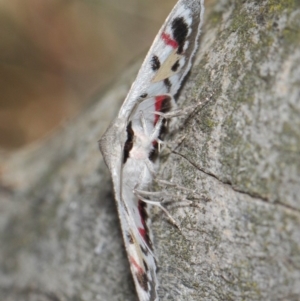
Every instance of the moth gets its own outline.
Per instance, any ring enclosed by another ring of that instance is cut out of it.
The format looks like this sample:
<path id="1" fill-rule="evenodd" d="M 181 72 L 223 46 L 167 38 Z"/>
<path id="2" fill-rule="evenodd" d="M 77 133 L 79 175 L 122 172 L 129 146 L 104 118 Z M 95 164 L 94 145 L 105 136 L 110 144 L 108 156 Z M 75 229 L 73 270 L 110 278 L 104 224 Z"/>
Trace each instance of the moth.
<path id="1" fill-rule="evenodd" d="M 113 183 L 115 197 L 125 245 L 137 293 L 140 301 L 159 301 L 157 290 L 158 285 L 156 273 L 156 265 L 148 219 L 147 204 L 152 202 L 141 197 L 136 191 L 148 191 L 158 166 L 158 151 L 167 127 L 167 115 L 177 107 L 174 96 L 178 91 L 192 65 L 194 55 L 197 49 L 204 9 L 203 0 L 179 0 L 173 9 L 158 33 L 119 112 L 117 118 L 113 121 L 100 140 L 99 144 L 104 160 L 110 171 Z"/>

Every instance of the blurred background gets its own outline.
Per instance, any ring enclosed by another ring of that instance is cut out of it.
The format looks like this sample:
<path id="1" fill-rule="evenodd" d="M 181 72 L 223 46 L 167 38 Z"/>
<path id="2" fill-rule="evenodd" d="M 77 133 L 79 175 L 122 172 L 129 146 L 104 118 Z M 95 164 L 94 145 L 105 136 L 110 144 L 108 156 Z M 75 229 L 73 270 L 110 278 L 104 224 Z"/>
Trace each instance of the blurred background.
<path id="1" fill-rule="evenodd" d="M 175 4 L 177 0 L 17 0 L 0 0 L 0 149 L 9 151 L 15 150 L 44 136 L 67 119 L 74 117 L 83 107 L 117 76 L 125 68 L 127 64 L 147 51 L 160 27 L 171 9 Z"/>

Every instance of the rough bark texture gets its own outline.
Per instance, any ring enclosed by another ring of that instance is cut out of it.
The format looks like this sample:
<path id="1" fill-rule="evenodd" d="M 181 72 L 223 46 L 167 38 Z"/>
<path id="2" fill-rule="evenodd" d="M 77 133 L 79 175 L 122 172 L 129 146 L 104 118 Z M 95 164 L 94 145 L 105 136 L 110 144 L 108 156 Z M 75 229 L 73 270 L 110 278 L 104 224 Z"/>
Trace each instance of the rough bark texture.
<path id="1" fill-rule="evenodd" d="M 245 1 L 228 1 L 224 0 L 207 7 L 204 30 L 194 67 L 180 94 L 179 102 L 184 106 L 206 100 L 205 104 L 188 117 L 179 119 L 181 127 L 172 135 L 174 151 L 162 159 L 160 178 L 171 181 L 178 186 L 159 187 L 166 193 L 170 211 L 183 228 L 183 234 L 172 226 L 158 209 L 154 208 L 151 215 L 154 233 L 154 243 L 159 265 L 160 295 L 163 300 L 300 300 L 300 51 L 300 2 L 295 0 Z M 4 301 L 82 300 L 86 301 L 105 300 L 136 300 L 135 294 L 123 245 L 108 172 L 98 151 L 97 140 L 115 115 L 138 68 L 137 63 L 96 102 L 63 129 L 42 143 L 2 159 L 1 167 L 0 210 L 0 299 Z M 190 199 L 196 206 L 183 206 Z"/>

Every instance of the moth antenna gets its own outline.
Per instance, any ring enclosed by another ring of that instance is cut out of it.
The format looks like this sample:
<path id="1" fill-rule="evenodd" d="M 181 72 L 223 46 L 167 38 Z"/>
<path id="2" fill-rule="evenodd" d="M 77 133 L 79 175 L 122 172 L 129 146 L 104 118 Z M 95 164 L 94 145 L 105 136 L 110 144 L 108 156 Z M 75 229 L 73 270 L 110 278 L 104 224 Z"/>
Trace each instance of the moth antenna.
<path id="1" fill-rule="evenodd" d="M 164 194 L 160 191 L 145 191 L 137 189 L 139 187 L 135 187 L 133 191 L 136 195 L 143 195 L 150 196 L 161 197 L 161 195 Z"/>

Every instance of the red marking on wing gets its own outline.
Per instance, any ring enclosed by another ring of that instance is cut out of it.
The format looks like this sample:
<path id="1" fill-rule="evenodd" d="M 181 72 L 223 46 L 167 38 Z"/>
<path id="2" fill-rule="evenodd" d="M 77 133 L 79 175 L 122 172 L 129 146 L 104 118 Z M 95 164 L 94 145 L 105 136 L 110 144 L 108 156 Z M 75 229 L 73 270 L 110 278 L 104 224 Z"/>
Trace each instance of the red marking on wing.
<path id="1" fill-rule="evenodd" d="M 170 35 L 163 32 L 161 38 L 162 36 L 162 38 L 166 45 L 168 45 L 175 49 L 178 48 L 178 44 L 175 40 L 170 37 Z"/>
<path id="2" fill-rule="evenodd" d="M 144 271 L 142 268 L 135 260 L 131 255 L 130 257 L 130 261 L 133 265 L 133 266 L 139 271 L 137 272 L 141 274 L 145 272 Z"/>
<path id="3" fill-rule="evenodd" d="M 156 96 L 155 99 L 155 111 L 160 112 L 162 107 L 163 101 L 166 99 L 166 95 L 159 95 L 161 96 Z M 159 115 L 156 114 L 155 116 L 154 125 L 156 124 L 159 118 Z"/>
<path id="4" fill-rule="evenodd" d="M 142 228 L 138 228 L 139 232 L 144 239 L 145 241 L 146 239 L 146 230 Z"/>
<path id="5" fill-rule="evenodd" d="M 155 139 L 152 143 L 152 145 L 155 149 L 157 147 L 158 143 Z"/>
<path id="6" fill-rule="evenodd" d="M 143 228 L 138 228 L 139 232 L 146 242 L 147 237 L 147 233 L 145 229 L 146 226 L 142 211 L 143 210 L 142 205 L 142 201 L 139 200 L 138 205 L 138 209 L 140 214 L 141 222 L 143 226 Z"/>

